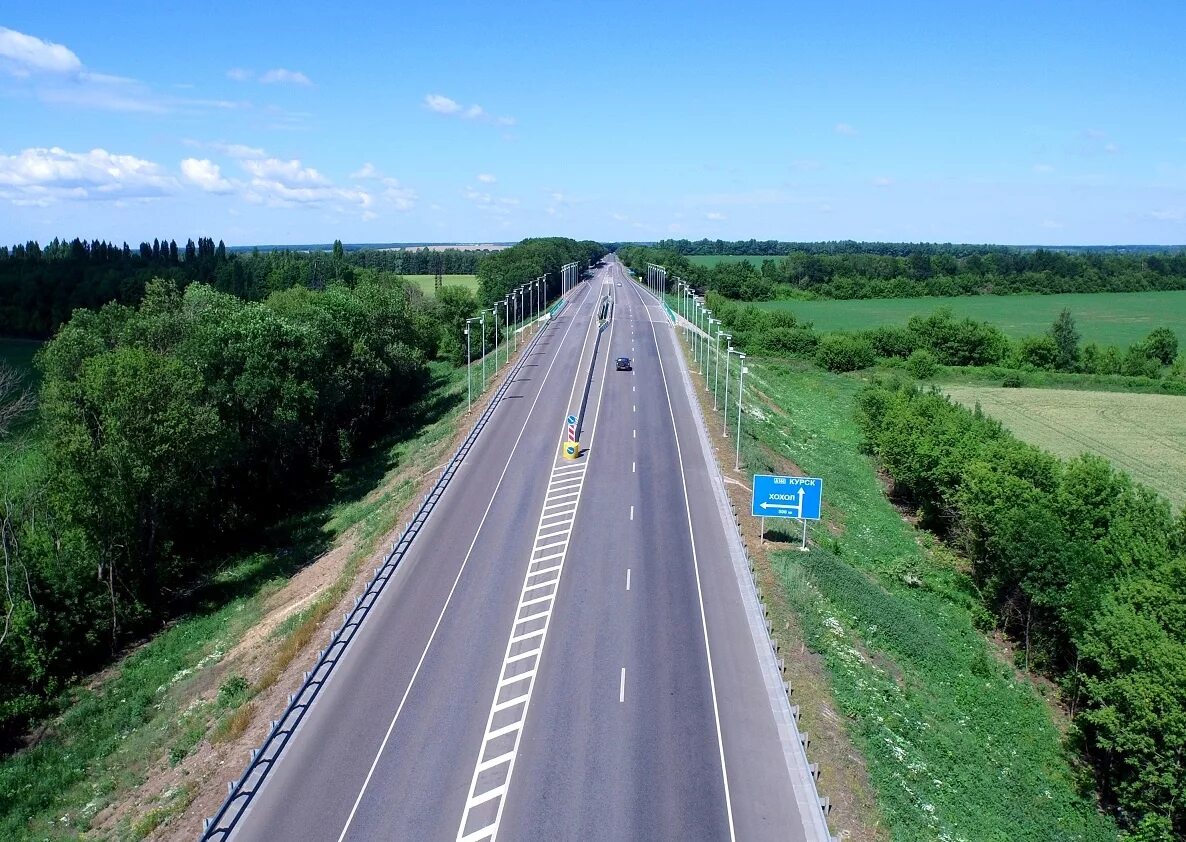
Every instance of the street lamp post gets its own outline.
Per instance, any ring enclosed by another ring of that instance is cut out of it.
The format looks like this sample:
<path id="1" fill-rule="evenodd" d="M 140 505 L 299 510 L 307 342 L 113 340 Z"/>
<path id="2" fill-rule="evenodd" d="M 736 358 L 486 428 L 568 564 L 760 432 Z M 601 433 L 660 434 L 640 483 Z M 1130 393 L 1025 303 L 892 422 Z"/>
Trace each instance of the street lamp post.
<path id="1" fill-rule="evenodd" d="M 712 318 L 712 311 L 708 310 L 704 311 L 709 314 L 708 321 L 708 346 L 704 355 L 704 391 L 712 391 L 713 387 L 713 348 L 716 344 L 716 339 L 713 338 L 713 325 L 717 325 L 721 324 L 721 320 Z M 717 327 L 715 332 L 720 336 L 721 328 Z"/>
<path id="2" fill-rule="evenodd" d="M 481 319 L 471 317 L 466 319 L 465 336 L 466 334 L 467 362 L 467 413 L 472 405 L 472 370 L 471 363 L 472 359 L 471 344 L 471 331 L 470 324 Z"/>
<path id="3" fill-rule="evenodd" d="M 728 406 L 728 402 L 731 356 L 735 353 L 741 353 L 733 349 L 731 342 L 731 336 L 727 334 L 728 342 L 725 359 L 726 373 L 724 396 L 722 408 L 723 422 L 723 428 L 722 433 L 723 437 L 727 437 Z"/>
<path id="4" fill-rule="evenodd" d="M 728 341 L 728 345 L 731 346 L 732 335 L 728 333 L 724 333 L 718 328 L 716 347 L 716 363 L 713 386 L 714 398 L 714 411 L 716 408 L 716 400 L 719 389 L 719 377 L 721 364 L 721 360 L 719 343 L 722 337 Z"/>
<path id="5" fill-rule="evenodd" d="M 735 455 L 735 470 L 739 470 L 740 446 L 740 428 L 742 409 L 743 391 L 744 375 L 748 370 L 744 363 L 746 356 L 744 353 L 739 353 L 739 366 L 740 370 L 737 402 L 738 406 L 737 411 L 737 423 L 735 439 L 736 452 Z"/>
<path id="6" fill-rule="evenodd" d="M 486 384 L 486 351 L 485 312 L 483 308 L 480 315 L 481 342 L 482 364 L 482 382 L 481 391 L 484 391 Z"/>
<path id="7" fill-rule="evenodd" d="M 498 359 L 499 324 L 497 317 L 497 309 L 498 303 L 497 301 L 491 311 L 493 320 L 494 331 L 495 337 L 494 335 L 495 354 L 493 364 L 496 371 L 499 364 Z"/>

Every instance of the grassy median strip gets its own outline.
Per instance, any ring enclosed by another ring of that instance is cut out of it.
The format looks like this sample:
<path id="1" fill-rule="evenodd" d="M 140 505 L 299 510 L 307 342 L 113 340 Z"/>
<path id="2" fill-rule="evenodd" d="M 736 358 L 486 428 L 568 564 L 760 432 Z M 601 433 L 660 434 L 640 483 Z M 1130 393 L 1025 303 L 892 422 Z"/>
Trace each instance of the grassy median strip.
<path id="1" fill-rule="evenodd" d="M 989 624 L 958 558 L 913 526 L 889 503 L 869 459 L 862 454 L 852 408 L 861 381 L 782 361 L 750 360 L 742 454 L 751 472 L 782 472 L 791 462 L 809 475 L 825 477 L 825 521 L 811 531 L 813 548 L 810 553 L 782 550 L 769 555 L 809 648 L 820 656 L 852 738 L 865 757 L 878 804 L 893 838 L 967 840 L 1114 840 L 1117 829 L 1084 792 L 1082 772 L 1065 749 L 1056 714 L 1035 687 L 995 652 L 980 630 Z"/>
<path id="2" fill-rule="evenodd" d="M 62 714 L 33 737 L 31 746 L 0 761 L 0 839 L 73 839 L 93 828 L 93 820 L 104 809 L 141 784 L 156 763 L 179 763 L 203 740 L 228 741 L 243 733 L 252 719 L 252 698 L 274 682 L 306 645 L 323 618 L 346 594 L 361 564 L 374 554 L 378 540 L 396 526 L 398 516 L 412 500 L 422 478 L 444 461 L 464 406 L 465 371 L 434 363 L 432 389 L 402 424 L 338 475 L 327 500 L 277 526 L 269 541 L 274 547 L 233 558 L 193 598 L 194 609 L 86 685 L 73 688 L 62 698 Z M 223 676 L 216 690 L 211 684 L 219 672 L 213 669 L 264 614 L 268 598 L 283 587 L 288 578 L 350 532 L 353 551 L 341 571 L 311 604 L 281 624 L 266 643 L 277 651 L 269 668 L 253 685 L 239 675 Z M 146 813 L 121 823 L 118 838 L 142 838 L 188 806 L 197 791 L 183 787 L 165 792 Z"/>

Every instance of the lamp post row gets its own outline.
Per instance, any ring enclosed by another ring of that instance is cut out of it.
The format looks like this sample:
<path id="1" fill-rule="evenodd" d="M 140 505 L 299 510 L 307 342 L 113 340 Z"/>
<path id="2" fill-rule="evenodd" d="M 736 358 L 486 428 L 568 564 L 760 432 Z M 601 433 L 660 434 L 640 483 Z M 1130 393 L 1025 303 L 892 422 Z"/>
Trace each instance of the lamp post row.
<path id="1" fill-rule="evenodd" d="M 748 369 L 745 365 L 746 354 L 732 346 L 733 335 L 723 330 L 721 319 L 714 318 L 703 297 L 697 296 L 693 287 L 681 278 L 675 277 L 674 285 L 678 309 L 685 322 L 685 331 L 693 358 L 705 380 L 706 391 L 713 390 L 714 412 L 718 407 L 717 403 L 720 377 L 721 356 L 720 341 L 725 338 L 727 344 L 724 357 L 725 381 L 722 406 L 722 435 L 728 438 L 729 394 L 732 355 L 738 356 L 737 411 L 735 433 L 735 471 L 740 469 L 740 436 L 744 382 Z M 667 273 L 665 267 L 648 263 L 648 283 L 657 296 L 663 301 L 666 291 Z"/>

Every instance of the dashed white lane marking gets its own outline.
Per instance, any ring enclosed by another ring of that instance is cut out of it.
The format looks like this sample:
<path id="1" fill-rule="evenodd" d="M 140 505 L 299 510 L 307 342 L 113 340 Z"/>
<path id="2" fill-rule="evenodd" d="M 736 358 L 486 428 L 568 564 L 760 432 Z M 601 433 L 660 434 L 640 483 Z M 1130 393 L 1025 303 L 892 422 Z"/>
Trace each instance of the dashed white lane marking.
<path id="1" fill-rule="evenodd" d="M 637 412 L 637 405 L 633 405 L 633 411 L 636 412 Z"/>
<path id="2" fill-rule="evenodd" d="M 627 567 L 626 576 L 626 590 L 629 591 L 630 589 L 631 573 L 631 569 Z"/>
<path id="3" fill-rule="evenodd" d="M 635 473 L 636 471 L 636 463 L 634 462 L 632 462 L 632 473 Z"/>
<path id="4" fill-rule="evenodd" d="M 624 702 L 625 687 L 625 676 L 626 672 L 625 667 L 622 666 L 620 676 L 620 683 L 619 702 L 622 703 Z"/>
<path id="5" fill-rule="evenodd" d="M 633 437 L 636 438 L 637 438 L 637 431 L 635 428 L 633 431 Z"/>
<path id="6" fill-rule="evenodd" d="M 630 507 L 630 520 L 634 520 L 634 507 L 632 504 Z"/>
<path id="7" fill-rule="evenodd" d="M 557 474 L 563 471 L 565 485 L 575 481 L 575 490 L 550 499 L 571 498 L 560 504 L 566 511 L 561 519 L 541 513 L 530 561 L 525 576 L 477 761 L 457 838 L 461 842 L 473 842 L 495 838 L 505 796 L 542 653 L 568 548 L 568 541 L 584 481 L 586 462 L 575 468 L 566 465 L 554 467 L 549 490 L 557 485 Z"/>

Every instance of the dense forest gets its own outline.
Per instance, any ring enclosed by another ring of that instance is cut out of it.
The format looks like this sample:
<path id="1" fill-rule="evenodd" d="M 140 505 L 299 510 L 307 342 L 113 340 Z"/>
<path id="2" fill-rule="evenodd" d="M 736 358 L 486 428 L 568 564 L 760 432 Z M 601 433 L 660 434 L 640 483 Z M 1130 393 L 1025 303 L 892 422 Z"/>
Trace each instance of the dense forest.
<path id="1" fill-rule="evenodd" d="M 1150 254 L 1178 251 L 1182 249 L 1148 245 L 1077 246 L 1007 246 L 986 244 L 912 243 L 871 242 L 846 240 L 840 241 L 795 242 L 754 239 L 731 241 L 701 239 L 697 241 L 666 239 L 654 244 L 656 248 L 684 255 L 734 255 L 763 257 L 787 255 L 798 252 L 809 254 L 868 254 L 907 257 L 917 252 L 932 255 L 945 254 L 957 257 L 994 253 L 1026 253 L 1040 250 L 1061 252 L 1071 254 Z"/>
<path id="2" fill-rule="evenodd" d="M 85 298 L 93 306 L 58 312 L 53 295 L 43 312 L 64 321 L 38 357 L 41 380 L 36 409 L 0 370 L 0 611 L 0 744 L 9 744 L 71 682 L 109 660 L 128 640 L 153 631 L 183 607 L 185 596 L 217 572 L 220 561 L 317 494 L 341 466 L 425 395 L 429 360 L 464 363 L 462 330 L 483 302 L 466 288 L 447 286 L 433 298 L 389 272 L 349 264 L 339 247 L 328 253 L 268 252 L 239 259 L 208 240 L 175 260 L 168 245 L 139 256 L 100 244 L 66 246 L 67 256 L 11 252 L 4 260 L 35 266 L 72 262 L 77 271 L 42 274 L 101 298 L 99 290 L 124 290 L 131 302 Z M 486 275 L 493 289 L 605 253 L 599 245 L 557 238 L 532 241 L 498 252 L 498 269 Z M 220 290 L 214 280 L 239 276 L 255 282 Z M 489 331 L 503 327 L 491 317 Z"/>
<path id="3" fill-rule="evenodd" d="M 799 249 L 782 257 L 702 266 L 691 263 L 683 253 L 667 248 L 625 246 L 618 253 L 637 274 L 648 262 L 666 266 L 669 280 L 679 277 L 700 290 L 711 290 L 730 298 L 748 300 L 802 297 L 858 299 L 1027 293 L 1116 292 L 1186 289 L 1186 250 L 1151 254 L 1075 253 L 1042 249 L 1025 252 L 1000 248 L 961 251 L 962 247 L 935 247 L 907 248 L 900 254 L 898 244 L 851 244 L 868 250 L 807 251 Z"/>
<path id="4" fill-rule="evenodd" d="M 1072 735 L 1096 768 L 1101 795 L 1138 840 L 1181 838 L 1186 832 L 1186 561 L 1186 512 L 1174 520 L 1167 502 L 1091 454 L 1064 461 L 1016 439 L 999 424 L 957 405 L 936 392 L 923 392 L 899 382 L 870 385 L 862 397 L 860 417 L 868 447 L 893 480 L 895 494 L 918 505 L 924 524 L 961 549 L 970 566 L 977 596 L 992 614 L 990 624 L 1010 635 L 1019 648 L 1019 665 L 1054 679 L 1075 726 Z"/>
<path id="5" fill-rule="evenodd" d="M 101 241 L 55 240 L 43 248 L 36 242 L 0 248 L 0 335 L 48 338 L 78 308 L 95 309 L 111 301 L 132 305 L 140 301 L 151 278 L 170 278 L 180 289 L 197 281 L 247 300 L 262 300 L 272 293 L 295 286 L 321 290 L 331 283 L 375 279 L 377 273 L 434 274 L 439 266 L 445 274 L 474 274 L 485 253 L 458 250 L 432 251 L 367 250 L 345 251 L 339 241 L 331 251 L 304 252 L 281 250 L 230 253 L 222 241 L 200 238 L 179 247 L 175 240 L 142 242 L 137 250 Z"/>

